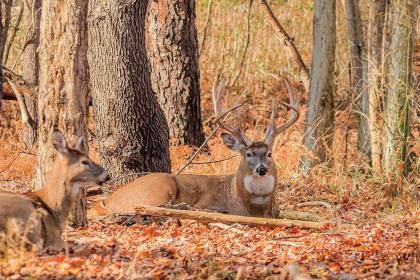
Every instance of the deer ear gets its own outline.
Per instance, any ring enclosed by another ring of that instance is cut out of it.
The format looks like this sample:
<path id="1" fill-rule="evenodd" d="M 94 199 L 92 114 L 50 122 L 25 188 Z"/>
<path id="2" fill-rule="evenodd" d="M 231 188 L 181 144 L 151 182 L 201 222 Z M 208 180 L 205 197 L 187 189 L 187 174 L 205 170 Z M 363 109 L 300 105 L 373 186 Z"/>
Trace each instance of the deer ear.
<path id="1" fill-rule="evenodd" d="M 79 136 L 76 142 L 75 149 L 79 150 L 80 151 L 84 151 L 85 146 L 86 148 L 86 143 L 83 136 Z"/>
<path id="2" fill-rule="evenodd" d="M 225 145 L 230 149 L 234 151 L 238 151 L 245 147 L 245 145 L 233 135 L 228 133 L 222 133 L 221 136 Z"/>
<path id="3" fill-rule="evenodd" d="M 52 135 L 52 141 L 55 149 L 62 154 L 68 153 L 69 149 L 68 150 L 68 145 L 65 137 L 62 132 L 58 130 L 54 130 L 54 131 Z"/>

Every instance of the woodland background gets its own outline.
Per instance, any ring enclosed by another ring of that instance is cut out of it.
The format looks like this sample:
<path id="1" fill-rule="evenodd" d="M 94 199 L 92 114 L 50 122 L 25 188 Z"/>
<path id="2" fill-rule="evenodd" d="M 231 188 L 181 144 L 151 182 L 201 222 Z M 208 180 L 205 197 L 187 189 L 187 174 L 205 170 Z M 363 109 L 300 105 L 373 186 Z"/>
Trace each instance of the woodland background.
<path id="1" fill-rule="evenodd" d="M 281 188 L 276 200 L 281 209 L 298 209 L 298 202 L 321 200 L 329 203 L 332 208 L 316 207 L 312 210 L 341 225 L 320 231 L 301 230 L 294 228 L 254 228 L 243 226 L 222 229 L 193 222 L 179 224 L 173 220 L 154 221 L 144 224 L 127 225 L 90 222 L 89 227 L 68 229 L 67 238 L 71 251 L 57 256 L 38 256 L 20 253 L 0 261 L 1 274 L 9 277 L 50 276 L 88 278 L 142 277 L 149 278 L 180 277 L 225 279 L 260 278 L 278 275 L 286 264 L 295 263 L 314 277 L 349 279 L 369 278 L 414 279 L 419 276 L 419 176 L 420 166 L 418 158 L 420 153 L 419 100 L 420 40 L 414 35 L 406 61 L 408 77 L 412 73 L 412 83 L 405 87 L 402 110 L 408 112 L 410 125 L 403 124 L 406 136 L 403 147 L 403 158 L 393 159 L 394 166 L 389 173 L 384 162 L 366 154 L 360 146 L 360 101 L 353 83 L 358 67 L 353 67 L 351 38 L 345 8 L 349 4 L 358 2 L 364 43 L 374 36 L 377 21 L 374 7 L 387 1 L 336 1 L 336 36 L 334 70 L 327 78 L 333 86 L 334 95 L 332 104 L 334 119 L 332 142 L 320 135 L 325 157 L 320 164 L 317 155 L 303 143 L 310 93 L 300 81 L 301 73 L 277 34 L 259 1 L 240 1 L 196 0 L 197 54 L 202 127 L 201 141 L 213 132 L 211 91 L 214 81 L 223 74 L 229 82 L 228 101 L 231 105 L 238 99 L 245 104 L 241 110 L 240 118 L 249 135 L 256 139 L 261 137 L 267 124 L 272 99 L 287 101 L 287 94 L 283 81 L 284 76 L 288 77 L 298 91 L 302 112 L 299 122 L 278 140 L 273 155 L 277 162 Z M 22 140 L 28 132 L 27 125 L 22 123 L 18 103 L 14 100 L 3 100 L 0 121 L 0 188 L 21 191 L 32 188 L 37 162 L 50 162 L 52 155 Z M 320 52 L 312 53 L 314 2 L 304 0 L 270 1 L 274 12 L 293 41 L 310 73 L 312 57 Z M 219 162 L 232 156 L 216 134 L 205 148 L 183 172 L 198 174 L 231 174 L 236 168 L 235 158 Z M 29 18 L 24 9 L 22 18 L 3 65 L 17 74 L 26 75 L 28 50 L 36 51 L 37 47 L 29 47 L 25 24 Z M 377 114 L 371 114 L 382 128 L 387 126 L 385 96 L 391 86 L 389 72 L 385 73 L 383 65 L 372 57 L 366 64 L 378 78 L 362 78 L 369 81 L 382 81 L 374 93 L 380 95 Z M 186 163 L 199 144 L 186 145 L 181 138 L 172 138 L 169 142 L 171 172 L 177 172 Z M 411 28 L 413 34 L 419 33 L 418 1 L 391 1 L 385 7 L 388 14 L 406 11 L 404 4 L 413 5 Z M 89 130 L 89 153 L 100 161 L 100 155 L 93 107 L 85 106 Z M 112 80 L 108 84 L 100 83 L 104 76 L 90 86 L 92 98 L 106 103 L 109 98 L 107 88 L 121 85 Z M 97 73 L 109 71 L 112 64 L 104 58 L 108 55 L 99 49 L 91 54 L 91 59 L 104 60 L 104 64 L 98 64 Z M 17 25 L 22 1 L 12 1 L 10 31 Z M 154 34 L 149 29 L 144 36 L 150 58 L 159 54 L 153 51 Z M 126 170 L 116 166 L 114 179 L 131 172 L 150 171 L 145 168 Z M 67 12 L 50 4 L 51 22 Z M 65 52 L 70 46 L 48 43 L 51 53 Z M 308 169 L 299 164 L 301 158 L 314 159 L 315 165 Z M 55 86 L 50 73 L 45 73 L 44 86 Z M 378 138 L 385 147 L 388 143 L 385 129 Z M 395 23 L 387 25 L 385 42 L 391 42 L 389 34 Z M 40 63 L 47 63 L 50 58 L 47 51 Z M 152 78 L 153 91 L 159 86 L 159 81 Z M 89 33 L 90 38 L 105 36 L 98 33 Z M 382 57 L 393 57 L 394 53 L 385 51 Z M 129 29 L 129 19 L 121 23 Z M 285 110 L 278 115 L 288 118 Z M 114 189 L 124 180 L 115 182 Z M 369 92 L 366 86 L 360 92 Z M 87 86 L 80 83 L 80 90 Z M 402 5 L 397 10 L 393 5 Z"/>

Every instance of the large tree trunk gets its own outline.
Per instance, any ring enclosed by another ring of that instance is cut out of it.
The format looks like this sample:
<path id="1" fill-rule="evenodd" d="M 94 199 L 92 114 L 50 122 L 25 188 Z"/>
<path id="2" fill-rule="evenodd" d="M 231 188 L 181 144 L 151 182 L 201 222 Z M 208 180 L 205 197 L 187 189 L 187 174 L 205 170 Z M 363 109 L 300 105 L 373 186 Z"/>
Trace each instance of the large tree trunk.
<path id="1" fill-rule="evenodd" d="M 24 66 L 22 75 L 25 80 L 33 84 L 38 85 L 39 73 L 39 56 L 37 51 L 39 44 L 40 23 L 41 11 L 41 0 L 28 1 L 28 5 L 24 5 L 23 17 L 24 29 L 27 34 L 28 43 L 23 53 L 22 60 Z M 36 143 L 37 137 L 37 130 L 27 124 L 26 124 L 22 132 L 21 139 L 26 148 L 30 148 Z M 34 121 L 34 126 L 37 127 L 37 101 L 35 96 L 25 96 L 25 101 L 28 112 Z"/>
<path id="2" fill-rule="evenodd" d="M 368 73 L 369 109 L 369 121 L 371 145 L 371 149 L 372 169 L 374 174 L 378 176 L 382 175 L 382 165 L 383 117 L 383 83 L 382 79 L 386 76 L 383 72 L 384 68 L 382 66 L 382 58 L 384 50 L 383 45 L 386 41 L 384 38 L 385 31 L 384 33 L 387 0 L 377 0 L 371 2 L 369 11 L 368 42 Z"/>
<path id="3" fill-rule="evenodd" d="M 89 19 L 88 24 L 89 44 L 88 55 L 96 131 L 100 159 L 102 164 L 114 179 L 132 173 L 147 171 L 158 172 L 170 172 L 170 165 L 168 145 L 169 136 L 167 123 L 162 110 L 152 89 L 145 42 L 145 23 L 147 8 L 147 1 L 132 1 L 128 2 L 93 0 L 89 2 Z M 128 181 L 130 177 L 126 177 L 121 182 Z"/>
<path id="4" fill-rule="evenodd" d="M 83 0 L 68 0 L 62 1 L 48 0 L 42 2 L 42 13 L 40 27 L 40 45 L 39 58 L 40 64 L 39 77 L 38 112 L 38 152 L 35 183 L 37 189 L 45 184 L 46 174 L 50 172 L 55 153 L 50 140 L 53 129 L 57 127 L 66 134 L 69 139 L 73 139 L 77 136 L 83 136 L 87 141 L 87 83 L 86 34 L 86 21 L 87 3 Z M 87 220 L 79 220 L 78 224 L 84 224 Z"/>
<path id="5" fill-rule="evenodd" d="M 365 86 L 364 80 L 367 70 L 366 55 L 366 51 L 363 38 L 363 34 L 361 24 L 359 0 L 344 0 L 344 4 L 346 13 L 350 48 L 350 90 L 353 96 L 353 100 L 355 103 L 354 110 L 358 118 L 357 124 L 358 140 L 357 144 L 358 148 L 364 155 L 366 159 L 370 159 L 370 140 L 369 121 L 368 117 L 369 111 L 369 98 L 368 91 L 364 90 Z"/>
<path id="6" fill-rule="evenodd" d="M 205 140 L 201 121 L 199 72 L 198 61 L 198 50 L 197 33 L 195 25 L 195 0 L 160 0 L 158 1 L 150 1 L 149 12 L 149 34 L 150 38 L 149 51 L 152 68 L 152 86 L 158 97 L 159 102 L 165 114 L 169 128 L 169 135 L 173 144 L 189 144 L 198 146 Z"/>
<path id="7" fill-rule="evenodd" d="M 413 86 L 412 65 L 412 61 L 414 45 L 416 12 L 417 0 L 396 0 L 391 3 L 390 10 L 390 41 L 389 50 L 391 54 L 388 59 L 388 81 L 386 101 L 386 110 L 385 114 L 386 122 L 384 150 L 384 168 L 385 174 L 389 178 L 393 176 L 401 176 L 407 164 L 407 142 L 410 129 L 410 110 L 411 100 L 415 94 Z"/>
<path id="8" fill-rule="evenodd" d="M 309 106 L 306 121 L 305 132 L 303 142 L 308 151 L 312 152 L 316 159 L 311 155 L 303 155 L 301 158 L 301 167 L 304 173 L 308 173 L 314 165 L 327 160 L 327 147 L 331 147 L 333 136 L 334 106 L 333 98 L 334 86 L 334 68 L 335 58 L 336 26 L 335 1 L 325 0 L 317 0 L 314 5 L 313 34 L 313 51 L 311 76 L 309 98 Z"/>

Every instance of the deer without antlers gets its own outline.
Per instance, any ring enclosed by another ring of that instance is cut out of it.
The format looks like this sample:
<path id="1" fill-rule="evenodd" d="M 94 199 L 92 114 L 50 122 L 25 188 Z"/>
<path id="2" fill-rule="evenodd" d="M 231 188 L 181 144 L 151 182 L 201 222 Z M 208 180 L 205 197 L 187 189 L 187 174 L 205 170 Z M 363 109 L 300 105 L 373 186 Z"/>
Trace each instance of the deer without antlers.
<path id="1" fill-rule="evenodd" d="M 275 138 L 289 127 L 296 122 L 299 116 L 299 108 L 296 93 L 290 86 L 287 80 L 285 80 L 290 99 L 290 104 L 282 103 L 291 110 L 291 117 L 286 123 L 279 127 L 275 125 L 276 110 L 274 102 L 268 127 L 263 141 L 253 141 L 248 138 L 239 126 L 235 127 L 230 126 L 224 121 L 224 117 L 239 106 L 228 109 L 222 109 L 222 98 L 225 92 L 225 81 L 221 80 L 213 89 L 213 98 L 215 114 L 215 121 L 225 132 L 221 135 L 224 143 L 228 148 L 238 153 L 241 157 L 239 166 L 235 174 L 226 176 L 173 174 L 153 173 L 140 178 L 120 188 L 107 198 L 97 202 L 89 212 L 89 217 L 107 215 L 114 213 L 134 213 L 136 205 L 162 206 L 171 202 L 176 204 L 185 203 L 196 208 L 227 211 L 231 214 L 250 216 L 273 216 L 273 210 L 272 203 L 277 181 L 275 162 L 272 158 L 272 150 Z"/>
<path id="2" fill-rule="evenodd" d="M 45 249 L 60 250 L 64 248 L 64 244 L 61 233 L 72 206 L 78 197 L 79 191 L 82 186 L 87 183 L 101 184 L 109 177 L 107 172 L 100 166 L 95 163 L 86 155 L 80 151 L 83 144 L 83 137 L 79 137 L 74 148 L 69 147 L 63 134 L 59 131 L 54 131 L 52 137 L 52 142 L 58 154 L 51 171 L 47 178 L 46 185 L 38 191 L 24 194 L 18 194 L 5 191 L 0 191 L 0 231 L 6 239 L 4 243 L 26 244 L 35 249 Z"/>

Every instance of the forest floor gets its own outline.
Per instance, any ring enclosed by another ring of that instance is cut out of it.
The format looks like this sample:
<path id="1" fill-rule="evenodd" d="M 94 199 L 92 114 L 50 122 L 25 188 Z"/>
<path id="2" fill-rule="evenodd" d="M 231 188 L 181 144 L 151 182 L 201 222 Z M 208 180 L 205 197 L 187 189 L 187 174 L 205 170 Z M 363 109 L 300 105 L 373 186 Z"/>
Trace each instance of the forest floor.
<path id="1" fill-rule="evenodd" d="M 305 210 L 318 213 L 332 223 L 322 230 L 305 230 L 294 227 L 289 228 L 281 227 L 273 228 L 263 227 L 206 225 L 193 221 L 169 219 L 150 219 L 140 223 L 106 224 L 100 221 L 91 221 L 88 227 L 76 229 L 67 228 L 66 237 L 68 251 L 53 255 L 39 255 L 29 252 L 13 252 L 5 258 L 0 260 L 0 278 L 15 279 L 210 279 L 276 279 L 285 265 L 294 263 L 314 277 L 328 279 L 420 279 L 419 246 L 420 214 L 418 200 L 418 188 L 404 181 L 396 184 L 384 183 L 352 173 L 333 173 L 327 168 L 319 168 L 308 176 L 296 174 L 294 161 L 279 172 L 280 185 L 277 197 L 278 205 L 283 209 Z M 36 160 L 35 155 L 21 153 L 12 136 L 0 141 L 0 188 L 21 192 L 30 184 Z M 227 174 L 235 169 L 234 164 L 225 162 L 205 166 L 192 166 L 187 172 Z M 226 150 L 218 139 L 209 142 L 210 154 L 201 156 L 203 160 L 226 156 Z M 173 162 L 173 169 L 177 170 L 193 149 L 189 147 L 172 148 L 172 155 L 178 155 Z M 285 145 L 276 154 L 277 161 L 283 163 L 297 157 L 292 145 Z M 320 207 L 298 208 L 296 203 L 321 199 L 329 203 L 331 208 Z"/>

